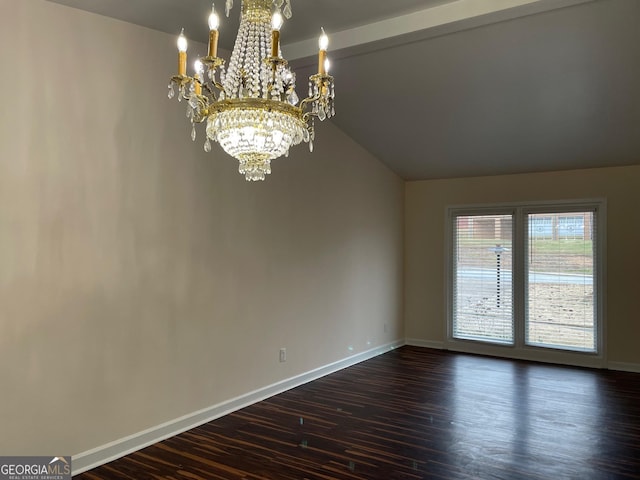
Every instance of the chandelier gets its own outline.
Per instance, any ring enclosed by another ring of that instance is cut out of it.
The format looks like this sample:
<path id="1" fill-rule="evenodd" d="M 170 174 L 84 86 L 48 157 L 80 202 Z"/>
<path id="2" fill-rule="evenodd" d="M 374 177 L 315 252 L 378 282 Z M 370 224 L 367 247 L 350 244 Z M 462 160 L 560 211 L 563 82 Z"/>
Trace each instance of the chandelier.
<path id="1" fill-rule="evenodd" d="M 196 61 L 193 76 L 187 76 L 187 42 L 183 30 L 178 39 L 178 74 L 172 77 L 169 86 L 169 98 L 173 98 L 177 92 L 178 101 L 186 100 L 187 116 L 192 125 L 191 139 L 196 140 L 195 123 L 206 123 L 204 150 L 210 153 L 212 141 L 218 142 L 227 153 L 239 161 L 239 171 L 249 181 L 264 180 L 266 175 L 271 173 L 271 161 L 283 155 L 288 156 L 290 148 L 304 141 L 312 153 L 315 134 L 314 127 L 315 117 L 322 121 L 333 116 L 335 95 L 333 77 L 328 74 L 329 64 L 327 57 L 328 38 L 323 30 L 319 40 L 318 72 L 309 77 L 308 97 L 300 101 L 296 91 L 296 76 L 282 56 L 280 45 L 280 29 L 285 19 L 292 16 L 290 0 L 241 0 L 240 26 L 228 66 L 217 54 L 219 18 L 213 5 L 209 20 L 210 37 L 207 56 Z M 226 16 L 233 7 L 233 0 L 226 0 Z"/>

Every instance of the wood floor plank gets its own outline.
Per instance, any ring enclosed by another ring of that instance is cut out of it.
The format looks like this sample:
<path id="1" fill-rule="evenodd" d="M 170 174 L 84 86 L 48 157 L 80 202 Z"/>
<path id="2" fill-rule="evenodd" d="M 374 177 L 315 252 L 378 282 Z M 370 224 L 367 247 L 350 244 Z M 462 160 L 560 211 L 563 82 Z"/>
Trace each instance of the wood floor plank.
<path id="1" fill-rule="evenodd" d="M 636 374 L 555 366 L 460 354 L 414 347 L 404 347 L 289 391 L 75 477 L 79 480 L 312 480 L 509 479 L 538 480 L 561 479 L 640 479 L 640 375 Z"/>

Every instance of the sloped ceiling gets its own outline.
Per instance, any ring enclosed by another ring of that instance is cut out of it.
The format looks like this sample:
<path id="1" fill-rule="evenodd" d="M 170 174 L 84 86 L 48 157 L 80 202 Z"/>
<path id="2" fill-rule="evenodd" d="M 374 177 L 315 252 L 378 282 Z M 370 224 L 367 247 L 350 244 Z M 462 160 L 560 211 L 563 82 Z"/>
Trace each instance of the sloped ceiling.
<path id="1" fill-rule="evenodd" d="M 297 67 L 299 90 L 307 83 L 301 80 L 311 73 L 319 30 L 322 25 L 331 35 L 332 74 L 336 77 L 337 114 L 333 122 L 403 178 L 413 180 L 640 164 L 640 0 L 292 0 L 294 16 L 282 29 L 284 55 Z M 190 37 L 205 43 L 207 36 L 206 18 L 211 4 L 206 0 L 50 0 L 177 35 L 182 26 Z M 223 18 L 221 45 L 231 50 L 236 33 L 239 0 L 229 19 Z M 224 0 L 219 0 L 217 8 L 222 11 Z"/>

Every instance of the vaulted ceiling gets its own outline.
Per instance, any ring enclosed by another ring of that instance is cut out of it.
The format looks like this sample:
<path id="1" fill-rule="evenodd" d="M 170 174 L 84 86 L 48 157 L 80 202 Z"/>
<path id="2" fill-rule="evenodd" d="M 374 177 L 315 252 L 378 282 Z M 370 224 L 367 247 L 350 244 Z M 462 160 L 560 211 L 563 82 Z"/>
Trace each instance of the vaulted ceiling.
<path id="1" fill-rule="evenodd" d="M 336 77 L 337 116 L 331 121 L 404 179 L 427 179 L 640 164 L 640 0 L 292 0 L 293 18 L 282 28 L 283 52 L 297 69 L 298 79 L 304 79 L 312 71 L 320 27 L 324 27 L 331 37 L 332 74 Z M 177 35 L 182 26 L 189 37 L 205 43 L 207 35 L 206 19 L 211 6 L 210 0 L 49 0 Z M 237 5 L 221 27 L 221 46 L 231 50 L 237 29 L 239 10 Z M 218 0 L 217 9 L 224 10 L 224 0 Z"/>

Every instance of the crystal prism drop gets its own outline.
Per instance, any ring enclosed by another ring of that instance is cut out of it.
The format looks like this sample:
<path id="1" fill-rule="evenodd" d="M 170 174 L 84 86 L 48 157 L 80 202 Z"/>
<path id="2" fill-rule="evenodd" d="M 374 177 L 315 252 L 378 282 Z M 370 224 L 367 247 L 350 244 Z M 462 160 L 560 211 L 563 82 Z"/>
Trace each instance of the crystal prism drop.
<path id="1" fill-rule="evenodd" d="M 169 86 L 168 97 L 169 99 L 173 99 L 175 95 L 175 90 L 172 84 L 170 85 Z"/>
<path id="2" fill-rule="evenodd" d="M 204 145 L 204 151 L 208 153 L 211 152 L 212 147 L 209 138 L 207 138 Z"/>
<path id="3" fill-rule="evenodd" d="M 196 139 L 196 132 L 195 125 L 192 125 L 191 137 L 192 141 L 195 141 Z"/>
<path id="4" fill-rule="evenodd" d="M 229 17 L 230 10 L 233 8 L 233 0 L 227 0 L 226 3 L 226 16 Z"/>
<path id="5" fill-rule="evenodd" d="M 292 90 L 290 94 L 288 95 L 287 99 L 288 103 L 295 106 L 299 102 L 299 98 L 296 93 L 295 90 Z"/>
<path id="6" fill-rule="evenodd" d="M 314 150 L 314 146 L 313 141 L 312 139 L 309 143 L 309 150 L 312 154 Z"/>
<path id="7" fill-rule="evenodd" d="M 284 18 L 290 19 L 292 16 L 292 11 L 290 3 L 290 0 L 287 0 L 286 4 L 283 10 L 283 15 L 286 17 Z"/>
<path id="8" fill-rule="evenodd" d="M 324 106 L 321 105 L 318 112 L 318 117 L 320 121 L 324 121 L 326 118 L 326 114 Z"/>

